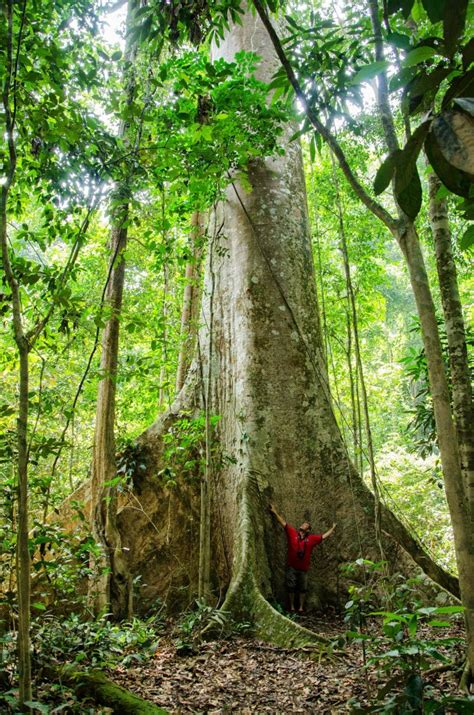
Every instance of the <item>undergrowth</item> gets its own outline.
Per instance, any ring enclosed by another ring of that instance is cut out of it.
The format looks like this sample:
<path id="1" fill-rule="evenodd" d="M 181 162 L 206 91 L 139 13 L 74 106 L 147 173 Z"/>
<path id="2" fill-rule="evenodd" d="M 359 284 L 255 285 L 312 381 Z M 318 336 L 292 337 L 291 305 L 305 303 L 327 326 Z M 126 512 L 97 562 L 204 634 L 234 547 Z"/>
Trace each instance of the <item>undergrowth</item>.
<path id="1" fill-rule="evenodd" d="M 447 713 L 474 714 L 474 698 L 446 695 L 431 685 L 427 676 L 438 664 L 460 674 L 463 662 L 461 647 L 463 639 L 445 632 L 462 619 L 463 607 L 456 605 L 426 605 L 423 601 L 423 578 L 402 579 L 398 574 L 388 574 L 385 563 L 359 559 L 355 563 L 343 567 L 347 576 L 357 576 L 357 580 L 349 587 L 350 598 L 345 605 L 345 621 L 348 627 L 344 638 L 336 643 L 339 648 L 347 641 L 360 645 L 366 681 L 366 695 L 369 706 L 354 699 L 349 703 L 352 713 L 399 713 L 403 715 L 410 713 L 433 713 L 440 715 Z M 378 686 L 374 689 L 373 675 Z"/>

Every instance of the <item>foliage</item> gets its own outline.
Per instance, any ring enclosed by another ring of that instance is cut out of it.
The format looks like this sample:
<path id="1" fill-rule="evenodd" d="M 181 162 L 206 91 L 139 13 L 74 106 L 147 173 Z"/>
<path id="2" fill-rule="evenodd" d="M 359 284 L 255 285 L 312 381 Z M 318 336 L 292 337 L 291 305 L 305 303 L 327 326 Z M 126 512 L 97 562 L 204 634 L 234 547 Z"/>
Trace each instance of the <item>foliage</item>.
<path id="1" fill-rule="evenodd" d="M 184 416 L 175 421 L 163 438 L 164 444 L 166 445 L 163 456 L 165 465 L 159 474 L 167 487 L 175 487 L 179 479 L 196 482 L 200 479 L 204 471 L 205 463 L 205 437 L 206 417 L 202 414 L 195 417 L 191 416 Z M 210 415 L 211 428 L 215 428 L 221 417 L 217 415 Z M 217 448 L 214 444 L 213 451 L 215 452 Z"/>
<path id="2" fill-rule="evenodd" d="M 195 652 L 203 641 L 216 638 L 228 638 L 234 635 L 248 632 L 252 624 L 236 622 L 231 618 L 229 613 L 209 604 L 203 599 L 198 599 L 182 618 L 177 627 L 177 636 L 175 643 L 177 651 L 183 655 Z"/>
<path id="3" fill-rule="evenodd" d="M 76 614 L 72 614 L 63 620 L 55 618 L 44 618 L 35 626 L 33 639 L 35 656 L 38 662 L 56 662 L 61 663 L 65 661 L 89 667 L 102 667 L 118 664 L 125 666 L 135 663 L 139 663 L 151 657 L 156 649 L 163 623 L 154 615 L 143 621 L 137 618 L 128 623 L 112 624 L 106 615 L 94 621 L 83 620 Z"/>
<path id="4" fill-rule="evenodd" d="M 154 615 L 144 620 L 135 618 L 129 623 L 113 624 L 104 616 L 95 621 L 85 620 L 75 613 L 63 618 L 47 615 L 33 621 L 32 633 L 33 659 L 36 668 L 41 672 L 41 667 L 62 666 L 65 662 L 87 668 L 91 667 L 102 668 L 120 665 L 124 667 L 145 662 L 152 657 L 156 650 L 163 627 L 159 616 Z M 50 684 L 38 685 L 41 702 L 34 706 L 40 712 L 59 712 L 58 703 L 69 712 L 85 713 L 84 704 L 77 701 L 73 693 L 63 686 Z M 16 699 L 14 690 L 9 690 L 15 669 L 15 647 L 11 634 L 7 633 L 2 638 L 1 644 L 3 653 L 1 665 L 5 691 L 0 697 L 0 704 L 11 709 L 6 712 L 15 712 Z M 90 709 L 91 713 L 99 713 L 98 709 Z"/>
<path id="5" fill-rule="evenodd" d="M 434 662 L 451 663 L 453 648 L 462 640 L 455 636 L 440 637 L 433 634 L 433 629 L 451 628 L 453 618 L 457 618 L 464 608 L 458 606 L 425 606 L 420 595 L 420 579 L 401 580 L 398 575 L 388 576 L 385 563 L 359 559 L 353 564 L 348 565 L 343 569 L 348 576 L 363 568 L 367 579 L 364 585 L 357 584 L 350 587 L 350 599 L 345 606 L 345 622 L 352 626 L 345 636 L 352 641 L 362 645 L 365 668 L 375 667 L 379 679 L 386 681 L 374 698 L 370 697 L 373 703 L 369 709 L 364 708 L 363 712 L 438 712 L 440 708 L 449 707 L 455 712 L 468 712 L 471 700 L 462 698 L 441 698 L 426 684 L 423 674 Z M 390 610 L 375 608 L 381 597 L 390 605 Z M 353 701 L 353 712 L 362 712 Z"/>

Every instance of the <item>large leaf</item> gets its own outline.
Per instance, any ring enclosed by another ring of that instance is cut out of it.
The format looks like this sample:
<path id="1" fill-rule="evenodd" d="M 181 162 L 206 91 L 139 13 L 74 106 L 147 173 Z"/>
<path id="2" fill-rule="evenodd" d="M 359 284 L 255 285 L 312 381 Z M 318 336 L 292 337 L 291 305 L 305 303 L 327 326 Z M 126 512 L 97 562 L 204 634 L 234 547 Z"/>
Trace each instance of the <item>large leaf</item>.
<path id="1" fill-rule="evenodd" d="M 365 66 L 359 69 L 355 75 L 351 78 L 350 83 L 352 85 L 360 84 L 363 82 L 368 81 L 372 79 L 378 74 L 387 68 L 389 65 L 388 61 L 382 60 L 384 61 L 378 61 Z"/>
<path id="2" fill-rule="evenodd" d="M 407 68 L 401 69 L 399 73 L 395 74 L 390 80 L 389 84 L 389 88 L 390 92 L 395 91 L 406 85 L 413 80 L 416 75 L 416 67 Z"/>
<path id="3" fill-rule="evenodd" d="M 468 0 L 450 0 L 446 5 L 444 14 L 443 25 L 446 55 L 451 58 L 457 49 L 459 40 L 463 33 L 466 19 L 466 13 L 468 5 Z"/>
<path id="4" fill-rule="evenodd" d="M 395 189 L 397 202 L 406 215 L 412 220 L 414 220 L 418 214 L 420 210 L 422 202 L 422 189 L 420 180 L 416 166 L 408 184 L 403 190 L 397 191 L 395 178 Z"/>
<path id="5" fill-rule="evenodd" d="M 410 46 L 410 38 L 408 35 L 396 32 L 388 32 L 387 35 L 387 42 L 391 44 L 400 49 L 408 50 Z"/>
<path id="6" fill-rule="evenodd" d="M 412 177 L 416 171 L 416 162 L 430 127 L 430 121 L 425 121 L 417 128 L 410 138 L 401 152 L 397 155 L 396 166 L 395 189 L 397 193 L 403 191 L 411 182 Z"/>
<path id="7" fill-rule="evenodd" d="M 452 165 L 458 169 L 474 176 L 474 118 L 462 112 L 454 111 L 444 111 L 432 121 L 432 130 L 436 138 L 439 147 L 446 160 Z"/>
<path id="8" fill-rule="evenodd" d="M 460 246 L 461 250 L 466 251 L 471 249 L 474 245 L 474 225 L 470 225 L 463 235 L 460 241 Z"/>
<path id="9" fill-rule="evenodd" d="M 388 155 L 384 161 L 383 161 L 378 170 L 374 182 L 374 191 L 376 195 L 380 194 L 387 188 L 391 181 L 395 171 L 396 161 L 396 156 L 399 152 L 398 151 Z"/>
<path id="10" fill-rule="evenodd" d="M 432 73 L 420 72 L 410 83 L 406 89 L 407 94 L 409 98 L 409 113 L 413 113 L 421 108 L 426 108 L 427 104 L 431 105 L 441 83 L 451 71 L 450 68 L 438 66 Z"/>
<path id="11" fill-rule="evenodd" d="M 451 82 L 450 86 L 445 95 L 442 102 L 442 107 L 443 109 L 447 108 L 452 99 L 459 97 L 470 97 L 474 96 L 474 68 L 469 70 L 460 76 L 456 76 Z"/>
<path id="12" fill-rule="evenodd" d="M 469 190 L 471 185 L 471 181 L 470 177 L 448 162 L 444 156 L 438 144 L 435 136 L 433 132 L 429 132 L 425 142 L 425 149 L 431 165 L 439 178 L 446 187 L 452 192 L 460 196 L 467 198 L 469 195 Z"/>
<path id="13" fill-rule="evenodd" d="M 424 45 L 419 47 L 415 48 L 409 52 L 405 58 L 402 63 L 403 67 L 411 67 L 419 64 L 426 61 L 426 60 L 431 59 L 434 55 L 438 54 L 435 48 L 428 46 Z"/>
<path id="14" fill-rule="evenodd" d="M 422 199 L 422 189 L 420 180 L 416 165 L 416 162 L 429 129 L 430 122 L 425 120 L 417 129 L 410 138 L 404 148 L 396 157 L 396 163 L 394 189 L 397 202 L 409 218 L 413 220 L 415 219 L 421 207 Z"/>

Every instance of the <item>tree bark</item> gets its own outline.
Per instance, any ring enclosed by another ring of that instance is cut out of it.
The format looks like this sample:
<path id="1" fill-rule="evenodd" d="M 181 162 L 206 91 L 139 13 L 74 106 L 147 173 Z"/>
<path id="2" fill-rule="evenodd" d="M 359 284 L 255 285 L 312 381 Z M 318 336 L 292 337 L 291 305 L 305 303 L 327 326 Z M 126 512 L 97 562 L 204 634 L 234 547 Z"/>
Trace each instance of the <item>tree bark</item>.
<path id="1" fill-rule="evenodd" d="M 461 455 L 461 468 L 463 472 L 466 490 L 470 505 L 471 513 L 474 508 L 474 411 L 470 373 L 467 354 L 466 335 L 461 301 L 458 287 L 456 266 L 453 254 L 447 204 L 446 199 L 438 199 L 437 194 L 441 184 L 436 175 L 432 172 L 429 177 L 429 213 L 436 257 L 436 262 L 448 344 L 451 374 L 453 409 Z"/>
<path id="2" fill-rule="evenodd" d="M 182 312 L 181 317 L 181 345 L 179 354 L 176 381 L 176 393 L 180 391 L 184 384 L 187 372 L 190 366 L 194 353 L 196 339 L 199 303 L 199 275 L 202 252 L 201 242 L 202 238 L 202 214 L 195 212 L 192 218 L 192 229 L 189 243 L 191 256 L 186 265 Z"/>
<path id="3" fill-rule="evenodd" d="M 110 313 L 103 332 L 100 368 L 101 377 L 98 390 L 91 481 L 91 531 L 101 550 L 99 555 L 92 557 L 93 574 L 89 584 L 89 602 L 95 613 L 111 612 L 115 618 L 128 618 L 132 612 L 132 579 L 123 550 L 121 535 L 117 525 L 117 490 L 114 481 L 117 476 L 115 434 L 115 402 L 119 344 L 120 319 L 125 277 L 125 253 L 128 237 L 129 197 L 130 191 L 129 180 L 125 179 L 113 192 L 112 201 L 115 205 L 111 219 L 109 279 L 103 304 Z M 136 86 L 135 69 L 133 65 L 136 47 L 129 37 L 125 55 L 130 68 L 126 78 L 125 101 L 130 107 L 135 98 Z M 134 13 L 137 6 L 136 0 L 128 0 L 126 28 L 130 30 Z M 123 122 L 119 133 L 126 143 L 130 141 L 128 122 Z"/>
<path id="4" fill-rule="evenodd" d="M 460 592 L 467 625 L 468 655 L 471 667 L 474 662 L 474 533 L 472 517 L 463 478 L 456 431 L 453 423 L 449 391 L 443 359 L 435 310 L 419 241 L 413 224 L 408 224 L 399 241 L 407 263 L 421 325 L 421 329 L 428 367 L 429 379 L 435 417 L 437 437 L 444 477 L 444 481 L 453 530 L 456 559 L 458 568 Z"/>
<path id="5" fill-rule="evenodd" d="M 7 39 L 5 77 L 2 89 L 2 101 L 5 118 L 5 131 L 8 150 L 8 157 L 5 162 L 6 175 L 1 187 L 0 202 L 0 240 L 3 270 L 11 292 L 14 337 L 17 347 L 19 359 L 19 401 L 17 423 L 17 478 L 18 520 L 16 554 L 16 564 L 18 607 L 18 626 L 17 643 L 19 678 L 19 700 L 21 704 L 31 699 L 30 593 L 31 589 L 30 558 L 28 541 L 29 521 L 28 498 L 28 444 L 27 440 L 29 409 L 29 343 L 24 329 L 21 306 L 20 287 L 13 271 L 9 253 L 7 229 L 7 209 L 9 192 L 14 180 L 17 166 L 17 155 L 15 141 L 15 116 L 16 104 L 13 53 L 13 3 L 9 0 L 3 5 L 7 24 L 6 33 Z M 21 27 L 18 39 L 18 48 L 21 43 Z"/>
<path id="6" fill-rule="evenodd" d="M 105 304 L 111 312 L 103 332 L 100 369 L 101 373 L 97 403 L 91 483 L 92 504 L 91 508 L 92 532 L 97 543 L 101 545 L 101 554 L 94 563 L 94 577 L 90 580 L 89 599 L 96 614 L 111 611 L 117 619 L 131 616 L 132 606 L 132 596 L 131 579 L 123 553 L 120 533 L 116 525 L 116 487 L 112 482 L 117 477 L 115 435 L 115 401 L 119 338 L 119 325 L 125 273 L 124 253 L 127 242 L 127 229 L 122 226 L 129 212 L 124 209 L 111 232 L 111 260 L 113 264 Z"/>

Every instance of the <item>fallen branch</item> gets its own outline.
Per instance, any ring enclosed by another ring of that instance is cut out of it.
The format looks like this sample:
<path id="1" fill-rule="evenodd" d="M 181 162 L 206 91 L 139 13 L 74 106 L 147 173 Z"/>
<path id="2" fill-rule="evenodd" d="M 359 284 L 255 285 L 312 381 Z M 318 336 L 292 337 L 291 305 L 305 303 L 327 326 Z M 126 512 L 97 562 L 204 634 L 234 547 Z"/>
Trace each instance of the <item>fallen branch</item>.
<path id="1" fill-rule="evenodd" d="M 113 713 L 117 715 L 168 715 L 168 711 L 161 708 L 148 701 L 141 698 L 113 682 L 103 672 L 95 670 L 89 672 L 78 670 L 69 666 L 61 668 L 46 668 L 46 674 L 73 689 L 80 699 L 91 699 L 96 703 L 111 708 Z"/>

